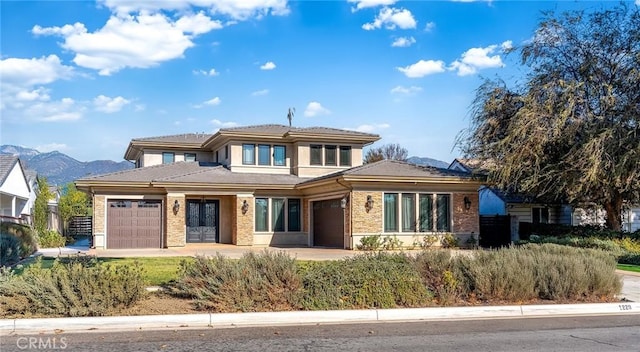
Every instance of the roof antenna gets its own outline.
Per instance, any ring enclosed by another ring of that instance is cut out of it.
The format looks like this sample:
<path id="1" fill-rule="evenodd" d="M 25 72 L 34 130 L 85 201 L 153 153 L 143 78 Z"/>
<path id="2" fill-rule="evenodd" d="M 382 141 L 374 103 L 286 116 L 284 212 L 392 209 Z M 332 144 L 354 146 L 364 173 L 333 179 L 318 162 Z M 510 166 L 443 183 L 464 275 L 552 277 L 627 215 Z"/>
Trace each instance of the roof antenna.
<path id="1" fill-rule="evenodd" d="M 295 108 L 290 108 L 289 107 L 287 116 L 289 123 L 289 127 L 293 126 L 292 125 L 292 120 L 294 116 L 295 112 Z"/>

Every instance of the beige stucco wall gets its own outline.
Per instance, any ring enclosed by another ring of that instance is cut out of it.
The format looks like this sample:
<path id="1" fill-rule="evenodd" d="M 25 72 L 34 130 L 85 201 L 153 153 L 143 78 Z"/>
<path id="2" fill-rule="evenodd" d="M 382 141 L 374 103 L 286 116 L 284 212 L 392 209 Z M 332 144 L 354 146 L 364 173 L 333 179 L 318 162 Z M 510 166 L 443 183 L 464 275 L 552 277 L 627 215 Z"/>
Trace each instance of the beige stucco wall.
<path id="1" fill-rule="evenodd" d="M 186 236 L 185 211 L 186 209 L 185 194 L 168 194 L 165 209 L 166 227 L 166 247 L 176 247 L 185 246 L 186 242 Z M 180 208 L 178 212 L 174 213 L 173 209 L 176 199 L 180 205 Z"/>
<path id="2" fill-rule="evenodd" d="M 253 245 L 254 223 L 254 212 L 255 204 L 253 196 L 243 195 L 234 197 L 234 211 L 232 214 L 232 243 L 241 246 L 249 246 Z M 245 199 L 249 205 L 248 210 L 244 215 L 242 212 L 242 206 Z"/>
<path id="3" fill-rule="evenodd" d="M 232 215 L 235 209 L 234 206 L 234 196 L 223 196 L 219 198 L 219 237 L 219 242 L 221 243 L 232 244 L 233 222 L 232 224 L 233 219 Z"/>

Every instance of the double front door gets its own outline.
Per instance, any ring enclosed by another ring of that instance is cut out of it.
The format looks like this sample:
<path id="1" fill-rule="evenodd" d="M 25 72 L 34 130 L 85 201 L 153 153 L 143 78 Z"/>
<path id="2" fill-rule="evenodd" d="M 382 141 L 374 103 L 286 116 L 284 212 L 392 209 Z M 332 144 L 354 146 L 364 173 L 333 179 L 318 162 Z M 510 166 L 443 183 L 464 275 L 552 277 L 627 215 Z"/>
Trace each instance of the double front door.
<path id="1" fill-rule="evenodd" d="M 187 230 L 186 240 L 188 243 L 209 242 L 218 242 L 219 234 L 219 200 L 187 200 L 186 224 Z"/>

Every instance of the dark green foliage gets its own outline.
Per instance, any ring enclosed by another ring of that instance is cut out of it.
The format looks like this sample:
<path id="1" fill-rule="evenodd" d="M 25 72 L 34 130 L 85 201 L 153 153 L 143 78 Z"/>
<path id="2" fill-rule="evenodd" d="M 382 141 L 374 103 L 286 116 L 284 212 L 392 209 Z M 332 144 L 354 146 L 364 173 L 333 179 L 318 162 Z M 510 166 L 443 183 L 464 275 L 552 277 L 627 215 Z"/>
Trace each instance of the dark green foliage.
<path id="1" fill-rule="evenodd" d="M 283 252 L 275 252 L 265 251 L 259 254 L 247 253 L 239 260 L 232 260 L 219 255 L 211 258 L 197 257 L 195 261 L 182 262 L 179 277 L 173 288 L 174 294 L 184 297 L 193 298 L 199 309 L 223 312 L 238 312 L 284 310 L 295 310 L 301 308 L 302 288 L 302 283 L 296 269 L 295 260 Z"/>
<path id="2" fill-rule="evenodd" d="M 412 264 L 407 255 L 399 253 L 393 254 L 377 253 L 359 255 L 338 261 L 316 262 L 309 265 L 302 272 L 305 293 L 303 304 L 305 309 L 338 309 L 371 308 L 415 307 L 428 305 L 431 295 L 423 284 L 418 272 Z"/>
<path id="3" fill-rule="evenodd" d="M 46 230 L 38 234 L 38 243 L 40 248 L 47 248 L 64 247 L 66 243 L 66 238 L 56 231 L 52 230 Z"/>
<path id="4" fill-rule="evenodd" d="M 38 192 L 34 203 L 33 212 L 33 223 L 34 229 L 38 235 L 43 234 L 47 229 L 48 223 L 49 211 L 48 204 L 49 200 L 53 198 L 53 195 L 49 189 L 49 185 L 45 177 L 38 177 L 37 182 L 38 188 Z"/>
<path id="5" fill-rule="evenodd" d="M 6 234 L 14 236 L 18 238 L 20 243 L 20 252 L 19 254 L 21 258 L 25 258 L 34 253 L 37 249 L 37 241 L 36 236 L 33 230 L 29 226 L 25 225 L 7 222 L 2 222 L 0 225 L 0 233 Z"/>
<path id="6" fill-rule="evenodd" d="M 101 316 L 118 309 L 129 307 L 133 305 L 145 295 L 145 287 L 142 277 L 142 270 L 139 265 L 127 266 L 111 266 L 98 263 L 91 265 L 75 261 L 66 264 L 56 261 L 51 269 L 44 269 L 37 263 L 29 267 L 20 275 L 5 275 L 0 278 L 0 304 L 3 308 L 3 314 L 12 315 L 39 314 L 58 316 Z"/>
<path id="7" fill-rule="evenodd" d="M 0 233 L 0 267 L 12 265 L 20 260 L 20 242 L 18 238 L 12 235 Z"/>

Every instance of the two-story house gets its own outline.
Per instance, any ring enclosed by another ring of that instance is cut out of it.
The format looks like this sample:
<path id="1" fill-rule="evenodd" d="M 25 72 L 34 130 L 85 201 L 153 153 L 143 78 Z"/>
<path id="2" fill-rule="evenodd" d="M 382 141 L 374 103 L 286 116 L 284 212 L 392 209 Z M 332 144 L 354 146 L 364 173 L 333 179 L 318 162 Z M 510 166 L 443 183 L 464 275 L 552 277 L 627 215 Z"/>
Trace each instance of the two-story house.
<path id="1" fill-rule="evenodd" d="M 365 235 L 395 235 L 407 246 L 428 233 L 453 233 L 462 239 L 478 234 L 478 189 L 482 181 L 465 172 L 420 166 L 389 160 L 363 165 L 363 147 L 381 139 L 378 135 L 339 129 L 319 127 L 299 128 L 280 125 L 259 125 L 221 129 L 214 134 L 190 134 L 134 139 L 130 142 L 124 157 L 136 164 L 135 169 L 76 180 L 77 188 L 89 193 L 93 197 L 94 245 L 98 248 L 160 248 L 184 246 L 189 243 L 226 243 L 238 245 L 280 245 L 354 248 Z"/>

